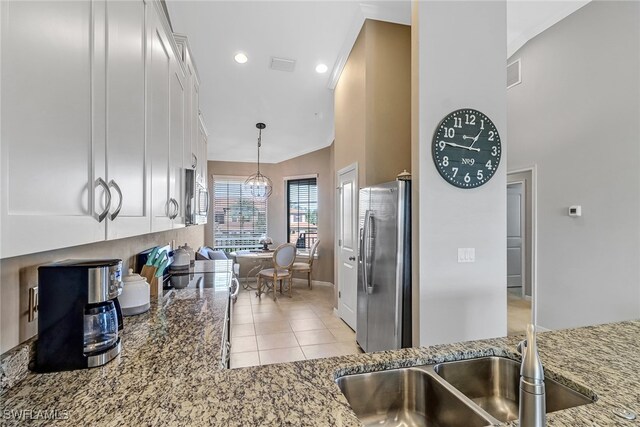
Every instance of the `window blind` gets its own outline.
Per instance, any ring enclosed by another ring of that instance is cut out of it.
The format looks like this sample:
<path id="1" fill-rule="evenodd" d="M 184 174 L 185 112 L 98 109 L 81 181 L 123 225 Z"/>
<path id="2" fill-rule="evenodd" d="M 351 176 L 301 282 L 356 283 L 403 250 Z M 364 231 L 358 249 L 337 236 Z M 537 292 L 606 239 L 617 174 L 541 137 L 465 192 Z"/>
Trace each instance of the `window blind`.
<path id="1" fill-rule="evenodd" d="M 245 177 L 215 177 L 214 182 L 214 195 L 213 199 L 214 217 L 214 240 L 215 248 L 229 252 L 246 249 L 254 249 L 260 247 L 259 239 L 263 234 L 267 234 L 267 200 L 255 200 L 252 196 L 249 188 L 244 185 Z"/>
<path id="2" fill-rule="evenodd" d="M 287 181 L 287 226 L 289 239 L 288 241 L 295 244 L 299 249 L 309 249 L 318 238 L 318 203 L 317 178 L 307 178 L 305 179 L 296 179 Z"/>

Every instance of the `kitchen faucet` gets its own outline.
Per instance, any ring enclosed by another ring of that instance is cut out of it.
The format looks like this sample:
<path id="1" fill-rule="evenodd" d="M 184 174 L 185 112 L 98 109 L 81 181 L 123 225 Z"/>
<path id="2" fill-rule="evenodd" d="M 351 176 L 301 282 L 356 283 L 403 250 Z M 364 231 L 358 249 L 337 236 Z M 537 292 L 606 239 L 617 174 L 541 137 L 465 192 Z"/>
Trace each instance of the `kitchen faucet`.
<path id="1" fill-rule="evenodd" d="M 544 373 L 541 361 L 538 353 L 536 339 L 535 328 L 533 324 L 528 324 L 526 334 L 526 341 L 520 344 L 523 357 L 520 374 L 519 427 L 544 427 L 546 424 L 546 409 L 545 396 Z"/>

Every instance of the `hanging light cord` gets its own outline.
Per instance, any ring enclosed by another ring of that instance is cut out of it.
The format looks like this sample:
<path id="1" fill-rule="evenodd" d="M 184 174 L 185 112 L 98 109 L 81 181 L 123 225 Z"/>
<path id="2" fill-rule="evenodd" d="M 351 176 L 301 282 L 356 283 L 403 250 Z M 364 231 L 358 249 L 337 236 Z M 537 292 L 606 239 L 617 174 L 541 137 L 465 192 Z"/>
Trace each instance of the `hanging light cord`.
<path id="1" fill-rule="evenodd" d="M 259 175 L 260 173 L 260 157 L 261 139 L 261 133 L 262 129 L 259 129 L 258 146 L 257 165 L 257 171 Z"/>

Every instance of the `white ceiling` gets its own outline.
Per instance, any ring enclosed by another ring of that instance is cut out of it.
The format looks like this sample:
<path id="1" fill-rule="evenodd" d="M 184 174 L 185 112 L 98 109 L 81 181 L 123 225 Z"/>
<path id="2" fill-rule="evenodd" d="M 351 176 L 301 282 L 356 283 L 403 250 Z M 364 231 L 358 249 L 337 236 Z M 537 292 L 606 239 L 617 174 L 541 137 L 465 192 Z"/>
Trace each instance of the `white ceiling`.
<path id="1" fill-rule="evenodd" d="M 512 55 L 529 40 L 577 10 L 587 4 L 591 0 L 572 0 L 568 1 L 556 0 L 540 0 L 536 1 L 526 0 L 507 0 L 507 44 L 508 42 L 507 54 L 508 58 Z"/>
<path id="2" fill-rule="evenodd" d="M 411 0 L 367 1 L 348 0 L 336 1 L 314 0 L 274 1 L 212 1 L 166 0 L 174 31 L 188 35 L 201 80 L 200 105 L 209 134 L 209 160 L 255 161 L 257 138 L 256 122 L 264 122 L 268 125 L 263 134 L 261 161 L 275 163 L 328 146 L 333 140 L 333 88 L 365 18 L 410 24 Z M 507 21 L 508 55 L 512 54 L 530 39 L 584 5 L 588 0 L 563 1 L 553 0 L 508 0 Z M 272 56 L 297 60 L 293 73 L 270 70 L 269 65 Z M 246 53 L 250 61 L 242 65 L 236 63 L 232 57 L 239 51 Z M 317 63 L 324 63 L 330 68 L 326 74 L 315 73 Z"/>

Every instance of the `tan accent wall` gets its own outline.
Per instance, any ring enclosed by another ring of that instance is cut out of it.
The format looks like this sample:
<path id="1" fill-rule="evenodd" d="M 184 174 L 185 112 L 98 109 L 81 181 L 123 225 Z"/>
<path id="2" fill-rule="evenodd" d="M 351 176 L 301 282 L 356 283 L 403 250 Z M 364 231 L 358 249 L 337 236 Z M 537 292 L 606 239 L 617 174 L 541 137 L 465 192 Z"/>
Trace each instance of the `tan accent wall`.
<path id="1" fill-rule="evenodd" d="M 129 267 L 134 268 L 136 254 L 155 245 L 166 245 L 175 240 L 176 245 L 188 242 L 195 250 L 204 244 L 203 226 L 194 226 L 185 228 L 163 232 L 154 233 L 128 238 L 90 244 L 10 258 L 0 259 L 0 353 L 3 353 L 37 334 L 37 320 L 29 323 L 27 319 L 28 303 L 28 289 L 36 285 L 38 281 L 37 266 L 54 261 L 75 258 L 119 258 L 123 260 L 123 275 Z"/>
<path id="2" fill-rule="evenodd" d="M 366 100 L 365 76 L 366 63 L 365 40 L 366 24 L 361 30 L 351 51 L 349 57 L 334 91 L 334 113 L 335 135 L 334 149 L 335 153 L 334 163 L 336 172 L 356 161 L 359 165 L 359 182 L 364 184 L 366 175 L 365 148 L 366 127 L 365 123 L 366 111 Z"/>
<path id="3" fill-rule="evenodd" d="M 334 192 L 333 148 L 332 146 L 275 164 L 261 164 L 261 172 L 269 177 L 273 183 L 273 192 L 268 201 L 267 224 L 269 234 L 274 240 L 274 246 L 287 241 L 286 223 L 286 195 L 285 178 L 314 174 L 318 174 L 318 236 L 320 240 L 318 257 L 314 265 L 313 279 L 333 283 L 334 279 Z M 210 189 L 212 187 L 214 175 L 246 177 L 256 172 L 256 164 L 251 162 L 233 162 L 209 161 L 208 165 Z M 211 217 L 205 231 L 205 241 L 208 246 L 213 246 L 213 222 Z"/>
<path id="4" fill-rule="evenodd" d="M 411 171 L 411 27 L 409 26 L 367 19 L 365 23 L 366 37 L 366 138 L 365 146 L 366 160 L 366 186 L 374 185 L 394 180 L 405 169 Z"/>
<path id="5" fill-rule="evenodd" d="M 359 186 L 364 187 L 394 180 L 404 169 L 411 170 L 411 30 L 409 26 L 373 20 L 366 20 L 353 47 L 335 90 L 334 98 L 335 120 L 335 170 L 339 170 L 357 161 L 359 170 Z"/>

